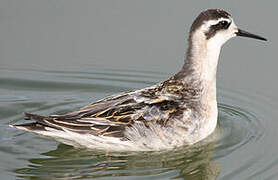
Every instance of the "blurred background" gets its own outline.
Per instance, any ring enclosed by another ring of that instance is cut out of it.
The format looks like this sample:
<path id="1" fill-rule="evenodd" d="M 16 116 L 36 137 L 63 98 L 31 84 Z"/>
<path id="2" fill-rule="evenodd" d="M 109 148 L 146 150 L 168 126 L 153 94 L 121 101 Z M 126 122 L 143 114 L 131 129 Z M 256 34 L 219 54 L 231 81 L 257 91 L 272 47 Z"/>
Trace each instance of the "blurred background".
<path id="1" fill-rule="evenodd" d="M 278 15 L 276 9 L 277 1 L 219 1 L 215 0 L 203 1 L 184 1 L 180 0 L 172 1 L 152 1 L 146 0 L 138 1 L 122 0 L 118 1 L 100 0 L 87 1 L 57 0 L 44 1 L 40 0 L 0 0 L 0 68 L 63 69 L 80 67 L 128 69 L 140 69 L 173 73 L 180 69 L 183 63 L 184 52 L 187 47 L 186 39 L 191 24 L 196 16 L 202 11 L 209 8 L 221 8 L 231 13 L 237 25 L 243 29 L 266 37 L 270 41 L 264 42 L 242 38 L 234 38 L 225 45 L 221 53 L 218 80 L 218 84 L 231 88 L 245 88 L 277 96 L 277 83 L 271 79 L 276 76 L 276 67 L 278 62 L 275 57 L 275 53 L 277 38 L 277 24 L 275 20 Z"/>

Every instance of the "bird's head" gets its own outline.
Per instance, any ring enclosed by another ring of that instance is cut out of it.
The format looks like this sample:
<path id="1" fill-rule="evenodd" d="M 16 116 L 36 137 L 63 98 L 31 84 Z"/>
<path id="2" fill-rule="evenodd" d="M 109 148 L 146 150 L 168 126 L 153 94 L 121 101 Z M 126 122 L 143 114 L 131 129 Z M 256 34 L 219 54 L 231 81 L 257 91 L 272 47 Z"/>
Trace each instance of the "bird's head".
<path id="1" fill-rule="evenodd" d="M 217 45 L 221 47 L 225 42 L 233 37 L 238 36 L 242 36 L 257 39 L 266 41 L 266 39 L 260 36 L 253 34 L 250 33 L 246 31 L 239 29 L 234 22 L 230 14 L 223 10 L 215 9 L 209 9 L 199 14 L 199 15 L 194 21 L 191 27 L 190 32 L 190 36 L 193 42 L 194 41 L 200 41 L 209 43 L 215 45 L 213 46 L 217 46 Z"/>

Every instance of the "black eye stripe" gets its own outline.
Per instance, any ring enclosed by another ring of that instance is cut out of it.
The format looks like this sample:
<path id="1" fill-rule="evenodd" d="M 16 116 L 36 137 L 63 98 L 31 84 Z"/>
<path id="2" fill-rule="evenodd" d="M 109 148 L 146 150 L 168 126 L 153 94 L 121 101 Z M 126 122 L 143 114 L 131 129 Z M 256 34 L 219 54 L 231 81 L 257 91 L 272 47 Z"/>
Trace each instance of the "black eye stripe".
<path id="1" fill-rule="evenodd" d="M 218 28 L 223 29 L 228 29 L 231 23 L 232 22 L 225 21 L 227 20 L 223 20 L 219 22 L 215 25 L 212 26 L 218 26 Z"/>
<path id="2" fill-rule="evenodd" d="M 221 22 L 221 24 L 224 29 L 228 29 L 231 23 L 232 22 L 225 21 L 225 23 L 223 22 Z"/>
<path id="3" fill-rule="evenodd" d="M 228 29 L 231 24 L 231 22 L 229 22 L 227 26 Z"/>
<path id="4" fill-rule="evenodd" d="M 217 23 L 218 24 L 211 25 L 209 29 L 212 30 L 213 30 L 213 29 L 217 31 L 218 30 L 224 29 L 228 29 L 231 24 L 232 23 L 224 20 Z"/>
<path id="5" fill-rule="evenodd" d="M 232 23 L 224 20 L 217 23 L 218 24 L 211 25 L 209 29 L 205 34 L 207 39 L 209 39 L 214 36 L 217 32 L 218 31 L 226 29 L 228 29 L 231 24 Z M 226 22 L 223 22 L 224 21 Z"/>
<path id="6" fill-rule="evenodd" d="M 220 21 L 219 23 L 221 26 L 225 26 L 229 23 L 227 21 L 223 20 L 224 21 Z"/>

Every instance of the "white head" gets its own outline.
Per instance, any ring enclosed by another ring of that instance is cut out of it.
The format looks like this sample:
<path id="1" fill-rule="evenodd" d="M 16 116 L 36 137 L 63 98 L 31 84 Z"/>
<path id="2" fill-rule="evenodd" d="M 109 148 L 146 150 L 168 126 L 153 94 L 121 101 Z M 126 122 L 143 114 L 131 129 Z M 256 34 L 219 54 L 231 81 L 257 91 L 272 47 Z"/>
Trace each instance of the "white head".
<path id="1" fill-rule="evenodd" d="M 262 40 L 266 40 L 265 38 L 246 32 L 239 29 L 238 28 L 235 24 L 230 14 L 223 10 L 215 9 L 210 9 L 203 12 L 196 18 L 191 27 L 190 32 L 190 37 L 192 41 L 202 41 L 211 45 L 221 47 L 225 42 L 233 37 L 238 36 L 244 36 L 258 39 Z"/>
<path id="2" fill-rule="evenodd" d="M 228 40 L 237 35 L 235 34 L 238 30 L 237 26 L 234 23 L 233 19 L 230 17 L 226 18 L 222 17 L 221 18 L 214 20 L 209 20 L 204 23 L 199 29 L 199 33 L 203 33 L 208 44 L 212 44 L 216 46 L 218 45 L 221 46 Z"/>
<path id="3" fill-rule="evenodd" d="M 233 37 L 238 36 L 243 36 L 262 40 L 266 40 L 265 38 L 255 35 L 239 29 L 235 24 L 230 14 L 223 10 L 215 9 L 210 9 L 201 13 L 194 21 L 191 27 L 188 42 L 189 44 L 185 64 L 183 69 L 193 69 L 197 70 L 195 74 L 201 75 L 201 79 L 215 80 L 215 78 L 219 55 L 222 45 L 227 41 Z"/>

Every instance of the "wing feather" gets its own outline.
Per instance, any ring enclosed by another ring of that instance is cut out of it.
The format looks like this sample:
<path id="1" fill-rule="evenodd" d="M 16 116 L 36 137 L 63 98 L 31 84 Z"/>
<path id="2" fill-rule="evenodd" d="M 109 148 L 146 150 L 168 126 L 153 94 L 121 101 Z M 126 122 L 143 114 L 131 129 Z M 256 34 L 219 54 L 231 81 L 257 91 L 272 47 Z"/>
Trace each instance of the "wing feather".
<path id="1" fill-rule="evenodd" d="M 40 116 L 38 115 L 26 114 L 27 118 L 36 121 L 39 125 L 46 126 L 61 130 L 68 130 L 80 133 L 88 133 L 101 136 L 124 137 L 124 130 L 128 127 L 132 126 L 135 123 L 144 123 L 147 127 L 150 122 L 155 122 L 162 125 L 166 125 L 168 120 L 172 114 L 176 113 L 179 109 L 182 101 L 186 101 L 189 96 L 194 100 L 200 93 L 194 89 L 184 88 L 184 84 L 170 80 L 166 81 L 156 86 L 136 91 L 106 98 L 84 107 L 76 111 L 62 115 L 52 115 L 48 117 Z"/>

